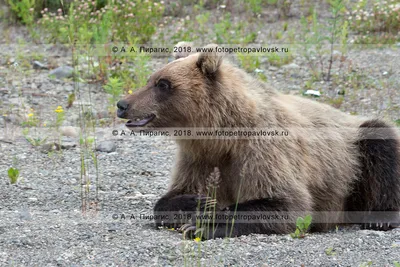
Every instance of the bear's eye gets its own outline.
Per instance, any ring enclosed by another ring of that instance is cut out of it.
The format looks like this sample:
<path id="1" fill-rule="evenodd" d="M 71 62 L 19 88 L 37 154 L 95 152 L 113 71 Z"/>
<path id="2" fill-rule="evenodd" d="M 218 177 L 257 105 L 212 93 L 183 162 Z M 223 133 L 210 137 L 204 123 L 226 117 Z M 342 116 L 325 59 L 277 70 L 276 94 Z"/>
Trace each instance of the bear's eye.
<path id="1" fill-rule="evenodd" d="M 168 91 L 170 89 L 171 85 L 169 81 L 167 80 L 162 79 L 158 81 L 156 85 L 158 89 L 159 88 L 162 91 Z"/>

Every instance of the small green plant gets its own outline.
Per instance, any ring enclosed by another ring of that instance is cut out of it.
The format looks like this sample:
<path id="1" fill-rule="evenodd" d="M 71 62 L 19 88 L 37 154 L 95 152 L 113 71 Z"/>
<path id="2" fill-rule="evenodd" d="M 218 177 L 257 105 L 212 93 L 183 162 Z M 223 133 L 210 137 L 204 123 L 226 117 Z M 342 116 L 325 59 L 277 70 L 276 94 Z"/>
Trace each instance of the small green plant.
<path id="1" fill-rule="evenodd" d="M 267 82 L 268 79 L 266 75 L 262 72 L 255 72 L 257 73 L 256 77 L 262 81 L 265 82 Z"/>
<path id="2" fill-rule="evenodd" d="M 334 248 L 330 247 L 326 249 L 325 250 L 325 254 L 328 256 L 332 256 L 336 255 L 336 251 L 335 253 Z"/>
<path id="3" fill-rule="evenodd" d="M 199 30 L 198 34 L 206 34 L 207 32 L 207 22 L 209 21 L 211 13 L 207 11 L 207 12 L 202 13 L 196 16 L 196 20 L 198 23 L 199 27 L 198 32 Z"/>
<path id="4" fill-rule="evenodd" d="M 200 35 L 195 35 L 191 29 L 193 29 L 194 28 L 193 21 L 182 18 L 182 19 L 177 21 L 176 24 L 176 29 L 171 37 L 172 42 L 176 43 L 183 40 L 191 40 L 193 41 L 198 39 Z"/>
<path id="5" fill-rule="evenodd" d="M 339 96 L 339 97 L 329 99 L 328 103 L 332 106 L 339 109 L 342 105 L 344 101 L 344 97 L 343 96 Z"/>
<path id="6" fill-rule="evenodd" d="M 279 31 L 275 33 L 275 39 L 279 40 L 282 39 L 283 35 L 284 34 L 280 31 Z"/>
<path id="7" fill-rule="evenodd" d="M 48 137 L 43 138 L 37 137 L 39 138 L 34 138 L 26 136 L 24 136 L 25 138 L 31 145 L 36 147 L 41 145 L 46 142 L 47 138 Z"/>
<path id="8" fill-rule="evenodd" d="M 269 53 L 266 55 L 269 62 L 272 66 L 276 66 L 278 67 L 291 63 L 293 60 L 293 56 L 291 52 L 290 51 L 286 53 L 278 53 L 272 52 L 274 53 Z"/>
<path id="9" fill-rule="evenodd" d="M 56 113 L 56 117 L 54 125 L 56 132 L 59 133 L 59 130 L 65 119 L 65 113 L 62 107 L 63 106 L 59 106 L 53 111 Z M 59 134 L 58 137 L 58 142 L 57 146 L 61 148 L 61 134 Z M 61 149 L 60 150 L 61 152 Z"/>
<path id="10" fill-rule="evenodd" d="M 259 55 L 252 53 L 254 54 L 244 53 L 237 53 L 237 57 L 240 63 L 241 67 L 250 73 L 254 72 L 254 70 L 260 67 L 260 64 Z"/>
<path id="11" fill-rule="evenodd" d="M 150 40 L 151 36 L 156 32 L 157 24 L 164 11 L 164 6 L 160 3 L 153 1 L 129 1 L 115 0 L 113 5 L 106 6 L 105 8 L 112 9 L 115 14 L 113 17 L 113 31 L 116 31 L 116 36 L 119 40 L 126 41 L 127 36 L 137 36 L 139 43 L 145 43 Z"/>
<path id="12" fill-rule="evenodd" d="M 295 31 L 293 29 L 289 29 L 287 34 L 288 36 L 288 43 L 291 44 L 295 43 L 296 41 Z"/>
<path id="13" fill-rule="evenodd" d="M 314 9 L 312 13 L 308 18 L 302 17 L 300 21 L 301 21 L 303 35 L 302 33 L 301 37 L 303 45 L 302 50 L 307 61 L 309 67 L 311 71 L 314 75 L 312 76 L 319 76 L 318 64 L 323 64 L 316 62 L 312 59 L 319 57 L 320 59 L 322 56 L 322 44 L 323 36 L 321 36 L 320 30 L 321 26 L 317 18 L 317 14 Z"/>
<path id="14" fill-rule="evenodd" d="M 230 42 L 232 39 L 230 32 L 232 26 L 231 19 L 231 14 L 229 13 L 227 13 L 223 19 L 218 23 L 214 25 L 214 31 L 216 35 L 216 39 L 217 43 L 230 43 Z"/>
<path id="15" fill-rule="evenodd" d="M 31 108 L 31 113 L 27 114 L 27 120 L 25 120 L 22 124 L 23 127 L 35 127 L 39 124 L 39 120 L 34 112 L 33 108 L 32 110 Z"/>
<path id="16" fill-rule="evenodd" d="M 207 177 L 206 182 L 206 188 L 201 188 L 199 192 L 206 194 L 207 198 L 206 203 L 203 210 L 199 200 L 196 214 L 199 215 L 205 216 L 204 219 L 200 219 L 196 218 L 196 230 L 194 234 L 195 236 L 194 241 L 198 242 L 202 240 L 203 235 L 209 236 L 210 234 L 215 232 L 215 228 L 217 224 L 215 222 L 216 212 L 217 210 L 216 206 L 217 190 L 221 181 L 220 178 L 220 172 L 218 167 L 215 167 L 212 173 Z M 184 233 L 184 237 L 186 237 L 186 233 Z"/>
<path id="17" fill-rule="evenodd" d="M 106 5 L 99 5 L 94 1 L 87 1 L 73 0 L 69 6 L 68 10 L 64 7 L 58 9 L 56 13 L 51 12 L 47 7 L 41 11 L 43 17 L 39 22 L 51 42 L 71 43 L 75 40 L 79 43 L 103 43 L 107 40 L 118 41 L 127 41 L 127 36 L 135 36 L 140 43 L 146 43 L 156 31 L 158 21 L 162 16 L 165 7 L 160 3 L 152 1 L 125 1 L 119 0 L 111 1 Z"/>
<path id="18" fill-rule="evenodd" d="M 330 33 L 330 34 L 327 38 L 328 41 L 330 45 L 330 56 L 326 78 L 327 81 L 330 81 L 332 67 L 333 61 L 333 55 L 334 45 L 340 38 L 343 34 L 342 33 L 343 29 L 347 30 L 347 27 L 345 23 L 344 25 L 344 22 L 345 21 L 340 19 L 341 17 L 340 15 L 343 11 L 345 6 L 343 0 L 331 0 L 330 5 L 331 3 L 331 8 L 332 18 L 329 25 L 328 29 Z M 347 41 L 347 37 L 346 35 L 344 40 L 345 42 Z M 343 24 L 344 26 L 345 25 L 346 27 L 343 28 Z M 339 41 L 343 42 L 343 39 Z"/>
<path id="19" fill-rule="evenodd" d="M 114 114 L 116 111 L 116 103 L 119 99 L 121 95 L 123 92 L 123 82 L 121 82 L 120 78 L 117 77 L 117 78 L 110 77 L 107 84 L 103 86 L 106 92 L 106 93 L 110 95 L 109 100 L 109 111 Z"/>
<path id="20" fill-rule="evenodd" d="M 249 0 L 248 2 L 247 0 L 248 9 L 252 12 L 256 14 L 260 13 L 261 11 L 262 4 L 262 0 Z"/>
<path id="21" fill-rule="evenodd" d="M 110 70 L 110 75 L 114 80 L 118 78 L 122 86 L 124 92 L 128 92 L 133 89 L 141 87 L 145 85 L 151 73 L 149 66 L 149 62 L 151 59 L 151 53 L 141 52 L 143 53 L 136 53 L 123 55 L 117 59 L 121 62 L 120 66 L 111 71 Z M 129 37 L 127 37 L 129 40 L 129 47 L 135 50 L 135 51 L 139 51 L 139 47 L 136 46 L 137 39 Z M 109 85 L 116 86 L 116 84 L 110 84 L 106 85 L 106 89 L 108 89 L 111 95 L 118 92 L 113 93 Z M 135 68 L 130 68 L 130 64 L 125 63 L 128 62 L 135 66 Z M 119 96 L 116 96 L 113 101 L 117 101 Z M 114 89 L 118 91 L 118 87 Z M 110 83 L 110 81 L 107 82 Z"/>
<path id="22" fill-rule="evenodd" d="M 304 85 L 305 89 L 313 89 L 314 88 L 313 83 L 315 82 L 311 79 L 312 80 L 307 80 Z"/>
<path id="23" fill-rule="evenodd" d="M 284 22 L 283 29 L 283 31 L 287 31 L 288 29 L 288 23 L 286 22 Z"/>
<path id="24" fill-rule="evenodd" d="M 206 185 L 207 195 L 210 199 L 211 200 L 209 206 L 208 204 L 209 210 L 209 212 L 213 214 L 212 218 L 213 218 L 212 222 L 209 222 L 213 225 L 211 229 L 208 224 L 207 229 L 207 230 L 211 230 L 213 234 L 214 233 L 216 224 L 214 219 L 215 217 L 216 212 L 216 208 L 217 190 L 221 181 L 220 175 L 220 171 L 218 167 L 215 167 L 213 171 L 206 180 Z"/>
<path id="25" fill-rule="evenodd" d="M 10 180 L 11 185 L 12 184 L 14 184 L 18 181 L 19 175 L 19 170 L 16 168 L 10 167 L 8 170 L 8 176 Z"/>
<path id="26" fill-rule="evenodd" d="M 304 55 L 308 63 L 308 65 L 313 76 L 317 79 L 323 79 L 330 82 L 332 74 L 333 64 L 335 60 L 340 59 L 339 72 L 343 66 L 343 62 L 345 58 L 345 53 L 347 53 L 348 29 L 348 23 L 343 19 L 343 15 L 345 8 L 344 0 L 330 0 L 331 17 L 327 26 L 319 22 L 317 13 L 314 9 L 312 13 L 307 19 L 303 17 L 301 18 L 301 22 L 303 30 L 302 39 Z M 335 44 L 340 44 L 340 56 L 334 56 L 335 48 Z M 326 62 L 326 54 L 328 57 L 328 62 Z M 329 45 L 329 50 L 324 48 Z"/>
<path id="27" fill-rule="evenodd" d="M 151 71 L 149 68 L 148 64 L 151 58 L 150 54 L 144 53 L 140 54 L 133 58 L 133 63 L 136 67 L 134 72 L 135 80 L 134 78 L 135 84 L 131 87 L 126 87 L 125 85 L 125 89 L 129 90 L 129 89 L 142 87 L 146 84 L 149 77 L 151 73 Z M 124 84 L 127 80 L 123 80 Z M 132 40 L 131 43 L 133 42 Z"/>
<path id="28" fill-rule="evenodd" d="M 395 267 L 400 267 L 400 263 L 398 261 L 394 261 L 393 263 Z"/>
<path id="29" fill-rule="evenodd" d="M 86 138 L 82 137 L 81 136 L 79 141 L 80 145 L 85 146 L 87 148 L 91 148 L 95 141 L 95 138 L 92 136 L 87 136 Z"/>
<path id="30" fill-rule="evenodd" d="M 22 133 L 26 141 L 29 142 L 32 146 L 37 147 L 41 145 L 46 142 L 47 138 L 46 136 L 45 138 L 39 137 L 33 137 L 29 136 L 29 128 L 25 128 L 27 129 L 23 129 Z"/>
<path id="31" fill-rule="evenodd" d="M 237 24 L 232 23 L 231 13 L 226 13 L 224 17 L 220 22 L 215 24 L 214 27 L 216 42 L 220 44 L 245 44 L 253 42 L 257 37 L 257 33 L 248 31 L 249 28 L 247 23 L 235 23 Z"/>
<path id="32" fill-rule="evenodd" d="M 71 108 L 72 107 L 74 102 L 76 98 L 75 93 L 72 93 L 68 95 L 67 104 L 67 108 Z"/>
<path id="33" fill-rule="evenodd" d="M 364 262 L 360 264 L 360 267 L 367 267 L 372 266 L 373 262 L 371 261 L 367 261 L 369 262 Z"/>
<path id="34" fill-rule="evenodd" d="M 13 0 L 7 0 L 6 3 L 8 3 L 11 9 L 17 18 L 25 25 L 34 41 L 38 41 L 39 37 L 38 33 L 35 28 L 35 20 L 36 16 L 35 11 L 35 0 L 23 0 L 19 1 Z"/>
<path id="35" fill-rule="evenodd" d="M 296 223 L 296 228 L 295 232 L 290 234 L 292 238 L 304 238 L 311 224 L 312 219 L 312 215 L 308 215 L 303 218 L 301 217 L 297 218 Z"/>
<path id="36" fill-rule="evenodd" d="M 396 126 L 400 127 L 400 119 L 398 119 L 393 122 L 397 125 Z"/>
<path id="37" fill-rule="evenodd" d="M 16 15 L 24 24 L 28 26 L 33 24 L 34 19 L 34 14 L 35 0 L 22 0 L 18 1 L 14 0 L 6 0 L 9 5 L 11 9 Z"/>
<path id="38" fill-rule="evenodd" d="M 65 114 L 63 109 L 62 106 L 59 106 L 54 110 L 56 114 L 56 117 L 55 126 L 57 130 L 62 124 L 65 118 Z"/>

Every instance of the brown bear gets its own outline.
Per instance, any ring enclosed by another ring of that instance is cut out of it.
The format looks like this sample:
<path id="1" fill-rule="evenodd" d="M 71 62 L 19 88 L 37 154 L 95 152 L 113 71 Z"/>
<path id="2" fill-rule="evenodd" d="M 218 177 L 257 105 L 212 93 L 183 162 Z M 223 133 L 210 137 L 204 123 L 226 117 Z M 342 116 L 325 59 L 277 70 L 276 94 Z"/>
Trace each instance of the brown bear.
<path id="1" fill-rule="evenodd" d="M 215 193 L 217 211 L 224 210 L 224 214 L 258 212 L 272 214 L 289 214 L 285 223 L 258 219 L 247 223 L 235 222 L 231 217 L 226 221 L 219 221 L 202 234 L 205 239 L 254 233 L 269 234 L 285 234 L 296 230 L 295 221 L 298 216 L 311 213 L 313 220 L 312 230 L 321 231 L 330 229 L 339 223 L 352 221 L 343 217 L 358 211 L 367 216 L 370 211 L 386 211 L 395 216 L 370 223 L 365 219 L 355 218 L 367 228 L 388 230 L 397 222 L 400 209 L 400 142 L 396 129 L 381 120 L 370 120 L 346 114 L 327 105 L 301 97 L 282 94 L 223 59 L 223 55 L 212 49 L 208 51 L 191 54 L 175 60 L 153 74 L 146 85 L 118 102 L 118 116 L 129 120 L 125 125 L 131 129 L 153 129 L 175 127 L 184 127 L 188 129 L 208 128 L 251 129 L 285 129 L 289 135 L 271 138 L 187 138 L 177 139 L 178 153 L 169 190 L 156 204 L 154 209 L 155 215 L 171 214 L 182 211 L 189 214 L 200 207 L 205 207 L 210 200 L 204 193 L 210 173 L 217 167 L 219 183 Z M 156 226 L 177 226 L 156 216 Z M 192 226 L 185 229 L 195 230 L 197 222 L 192 220 Z"/>

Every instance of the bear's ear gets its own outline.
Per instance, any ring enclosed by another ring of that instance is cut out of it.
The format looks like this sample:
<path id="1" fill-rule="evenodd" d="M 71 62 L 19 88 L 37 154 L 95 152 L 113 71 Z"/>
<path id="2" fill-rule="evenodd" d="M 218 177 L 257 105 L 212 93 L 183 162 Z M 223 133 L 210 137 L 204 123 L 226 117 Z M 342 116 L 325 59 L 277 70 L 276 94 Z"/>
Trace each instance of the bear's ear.
<path id="1" fill-rule="evenodd" d="M 216 73 L 219 68 L 223 60 L 223 53 L 218 53 L 216 50 L 217 45 L 215 44 L 210 44 L 206 46 L 205 46 L 199 56 L 197 61 L 197 65 L 203 73 L 205 75 L 212 75 Z"/>
<path id="2" fill-rule="evenodd" d="M 193 44 L 192 42 L 188 42 L 180 41 L 182 42 L 178 42 L 174 47 L 173 56 L 175 60 L 180 58 L 184 58 L 190 55 L 193 51 Z"/>

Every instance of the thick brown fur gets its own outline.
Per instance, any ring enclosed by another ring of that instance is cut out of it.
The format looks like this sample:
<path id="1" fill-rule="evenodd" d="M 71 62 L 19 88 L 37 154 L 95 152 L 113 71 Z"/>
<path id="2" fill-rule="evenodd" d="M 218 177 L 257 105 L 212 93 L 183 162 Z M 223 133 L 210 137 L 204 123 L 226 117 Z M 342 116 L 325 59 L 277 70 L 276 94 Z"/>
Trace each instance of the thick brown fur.
<path id="1" fill-rule="evenodd" d="M 293 222 L 297 216 L 318 211 L 375 210 L 400 211 L 400 151 L 399 138 L 395 131 L 384 123 L 379 121 L 372 125 L 365 119 L 345 114 L 327 105 L 303 98 L 282 94 L 238 68 L 223 60 L 223 55 L 215 53 L 198 53 L 173 61 L 152 75 L 147 85 L 123 100 L 127 106 L 121 113 L 120 117 L 132 119 L 151 114 L 156 116 L 146 127 L 152 128 L 167 127 L 252 128 L 285 129 L 289 132 L 287 137 L 256 139 L 206 139 L 176 140 L 179 148 L 168 194 L 157 203 L 155 212 L 196 208 L 189 203 L 196 202 L 196 195 L 207 187 L 207 178 L 215 166 L 219 168 L 221 181 L 216 194 L 217 203 L 220 208 L 234 208 L 238 201 L 238 210 L 296 211 L 289 222 Z M 287 233 L 294 230 L 294 223 L 274 225 L 261 223 L 252 225 L 237 226 L 232 235 L 255 233 Z M 387 128 L 390 133 L 388 142 L 365 138 L 366 130 L 377 126 Z M 318 219 L 327 222 L 344 221 L 339 213 L 330 213 Z M 323 231 L 333 227 L 328 223 L 314 224 L 314 229 Z M 208 238 L 225 236 L 221 231 Z M 160 80 L 166 80 L 170 86 L 160 85 Z M 354 194 L 356 203 L 350 199 Z M 183 207 L 182 201 L 188 206 Z"/>

